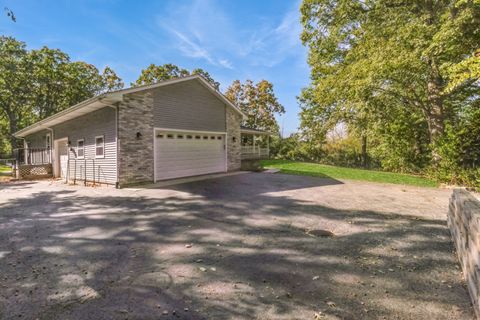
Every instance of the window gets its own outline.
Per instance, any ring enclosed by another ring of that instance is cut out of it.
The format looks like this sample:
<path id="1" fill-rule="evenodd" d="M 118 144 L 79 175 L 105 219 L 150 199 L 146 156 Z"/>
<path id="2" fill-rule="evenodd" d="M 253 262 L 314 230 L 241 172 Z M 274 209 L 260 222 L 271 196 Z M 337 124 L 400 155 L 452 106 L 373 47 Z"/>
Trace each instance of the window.
<path id="1" fill-rule="evenodd" d="M 105 148 L 104 141 L 104 135 L 95 137 L 95 157 L 98 158 L 104 158 L 104 146 Z"/>
<path id="2" fill-rule="evenodd" d="M 221 140 L 223 138 L 221 136 L 217 136 L 217 140 Z"/>
<path id="3" fill-rule="evenodd" d="M 168 134 L 167 137 L 169 139 L 173 139 L 174 137 L 174 135 L 172 134 Z"/>
<path id="4" fill-rule="evenodd" d="M 203 136 L 203 139 L 206 140 L 208 139 L 208 136 Z"/>
<path id="5" fill-rule="evenodd" d="M 84 139 L 80 139 L 78 140 L 77 141 L 77 158 L 79 159 L 83 159 L 84 157 Z"/>
<path id="6" fill-rule="evenodd" d="M 183 139 L 183 135 L 177 135 L 177 139 Z"/>
<path id="7" fill-rule="evenodd" d="M 194 137 L 191 135 L 187 135 L 186 137 L 187 139 L 191 139 Z"/>
<path id="8" fill-rule="evenodd" d="M 195 135 L 195 139 L 201 139 L 201 137 L 197 135 L 196 137 Z"/>
<path id="9" fill-rule="evenodd" d="M 50 149 L 51 147 L 51 136 L 49 132 L 47 135 L 46 133 L 46 149 Z"/>
<path id="10" fill-rule="evenodd" d="M 215 139 L 215 136 L 210 136 L 210 139 L 213 140 Z"/>
<path id="11" fill-rule="evenodd" d="M 165 136 L 163 134 L 159 134 L 158 133 L 157 138 L 162 138 Z"/>

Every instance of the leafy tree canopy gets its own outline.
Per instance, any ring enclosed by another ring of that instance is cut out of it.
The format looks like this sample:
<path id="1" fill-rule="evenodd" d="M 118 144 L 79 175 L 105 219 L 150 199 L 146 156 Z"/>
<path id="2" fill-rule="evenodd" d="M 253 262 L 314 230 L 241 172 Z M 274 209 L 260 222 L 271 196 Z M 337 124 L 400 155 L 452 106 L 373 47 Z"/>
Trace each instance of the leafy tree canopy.
<path id="1" fill-rule="evenodd" d="M 52 49 L 45 47 L 38 50 L 27 50 L 25 44 L 11 37 L 0 37 L 0 113 L 2 132 L 6 132 L 12 148 L 16 146 L 16 139 L 11 135 L 18 130 L 35 122 L 100 93 L 121 88 L 123 84 L 120 79 L 111 68 L 107 67 L 101 74 L 95 66 L 84 62 L 72 62 L 67 54 L 58 49 Z"/>
<path id="2" fill-rule="evenodd" d="M 203 76 L 206 80 L 210 82 L 216 90 L 219 90 L 219 83 L 214 80 L 208 72 L 200 68 L 197 68 L 191 71 L 191 72 L 186 69 L 181 68 L 173 64 L 168 64 L 160 65 L 150 64 L 147 68 L 142 70 L 140 75 L 136 82 L 131 84 L 133 86 L 146 85 L 155 83 L 161 81 L 193 75 L 197 74 Z"/>
<path id="3" fill-rule="evenodd" d="M 273 84 L 266 80 L 262 80 L 255 84 L 254 84 L 252 80 L 247 80 L 242 84 L 239 80 L 235 80 L 227 90 L 225 96 L 242 110 L 247 115 L 247 119 L 242 124 L 248 127 L 256 129 L 265 130 L 274 133 L 278 133 L 280 130 L 274 115 L 286 113 L 284 107 L 279 103 L 277 98 L 274 93 Z"/>
<path id="4" fill-rule="evenodd" d="M 396 169 L 420 167 L 430 160 L 435 166 L 442 159 L 439 148 L 447 124 L 458 124 L 465 110 L 478 104 L 479 76 L 480 0 L 448 0 L 442 1 L 424 0 L 420 1 L 384 0 L 355 1 L 347 0 L 304 0 L 301 7 L 303 27 L 302 40 L 309 49 L 308 62 L 311 68 L 311 85 L 303 91 L 299 99 L 302 107 L 301 116 L 301 125 L 305 135 L 314 143 L 321 141 L 328 130 L 340 122 L 346 123 L 350 129 L 370 136 L 377 155 L 384 164 Z"/>

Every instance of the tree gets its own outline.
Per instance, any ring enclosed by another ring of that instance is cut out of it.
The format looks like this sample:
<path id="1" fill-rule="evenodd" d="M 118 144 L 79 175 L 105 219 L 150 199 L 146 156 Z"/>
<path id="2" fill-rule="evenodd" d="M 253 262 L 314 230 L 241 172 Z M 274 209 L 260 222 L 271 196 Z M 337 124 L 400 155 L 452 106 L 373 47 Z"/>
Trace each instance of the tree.
<path id="1" fill-rule="evenodd" d="M 2 131 L 7 133 L 11 148 L 17 147 L 13 133 L 22 128 L 100 93 L 120 88 L 124 85 L 113 70 L 107 67 L 101 75 L 95 66 L 84 62 L 72 62 L 67 54 L 58 49 L 52 49 L 45 47 L 38 50 L 27 51 L 25 44 L 10 37 L 0 37 L 0 112 Z"/>
<path id="2" fill-rule="evenodd" d="M 309 135 L 316 127 L 341 122 L 358 129 L 359 124 L 367 125 L 371 135 L 387 139 L 376 143 L 387 147 L 390 136 L 386 133 L 402 129 L 409 149 L 424 152 L 430 150 L 432 162 L 435 166 L 441 159 L 438 150 L 438 144 L 444 134 L 445 124 L 457 121 L 463 105 L 469 104 L 478 99 L 478 73 L 471 72 L 466 78 L 458 69 L 476 67 L 475 58 L 465 59 L 478 49 L 480 38 L 480 10 L 478 0 L 408 1 L 374 0 L 370 1 L 330 0 L 304 0 L 301 7 L 303 27 L 302 40 L 308 47 L 312 82 L 309 88 L 302 93 L 302 127 Z M 386 149 L 384 155 L 398 150 Z M 351 119 L 362 119 L 358 123 Z"/>
<path id="3" fill-rule="evenodd" d="M 214 80 L 208 72 L 200 68 L 195 68 L 197 69 L 192 70 L 191 74 L 194 75 L 199 75 L 201 76 L 211 84 L 217 90 L 219 90 L 220 84 L 220 83 Z"/>
<path id="4" fill-rule="evenodd" d="M 155 83 L 161 81 L 168 80 L 174 78 L 184 77 L 190 75 L 189 71 L 185 69 L 179 68 L 178 66 L 171 64 L 166 64 L 158 66 L 154 64 L 150 64 L 147 68 L 142 70 L 140 75 L 136 82 L 131 84 L 133 86 L 146 85 Z"/>
<path id="5" fill-rule="evenodd" d="M 150 64 L 147 68 L 142 70 L 140 75 L 136 82 L 131 85 L 135 86 L 153 84 L 157 82 L 163 81 L 171 79 L 185 77 L 191 75 L 200 75 L 211 84 L 217 90 L 219 90 L 219 83 L 214 80 L 208 72 L 200 68 L 197 68 L 191 71 L 191 72 L 186 69 L 181 68 L 173 64 L 168 64 L 160 65 Z"/>
<path id="6" fill-rule="evenodd" d="M 256 129 L 265 130 L 274 133 L 278 133 L 280 130 L 274 115 L 286 113 L 284 107 L 279 103 L 277 98 L 274 93 L 273 84 L 266 80 L 262 80 L 255 84 L 254 84 L 252 80 L 246 80 L 243 85 L 239 80 L 235 80 L 227 90 L 225 96 L 242 110 L 247 115 L 247 119 L 244 121 L 243 125 Z"/>
<path id="7" fill-rule="evenodd" d="M 115 72 L 115 71 L 108 66 L 106 66 L 103 71 L 102 75 L 103 87 L 107 92 L 109 92 L 121 89 L 125 86 L 122 80 Z"/>
<path id="8" fill-rule="evenodd" d="M 29 76 L 31 73 L 31 66 L 25 44 L 17 41 L 14 38 L 1 36 L 0 39 L 0 109 L 3 128 L 2 132 L 7 132 L 7 138 L 12 148 L 16 147 L 16 140 L 12 135 L 13 132 L 17 131 L 21 125 L 28 121 L 26 118 L 31 116 L 29 108 L 29 102 L 31 97 L 30 90 L 33 84 L 32 78 Z"/>
<path id="9" fill-rule="evenodd" d="M 98 69 L 92 65 L 81 61 L 71 62 L 69 56 L 65 53 L 58 49 L 51 49 L 46 46 L 38 50 L 33 50 L 28 54 L 31 61 L 32 69 L 31 77 L 35 80 L 31 89 L 32 103 L 32 107 L 38 119 L 42 119 L 58 112 L 70 106 L 104 92 L 122 88 L 123 84 L 120 79 L 111 68 L 106 67 L 102 75 Z"/>

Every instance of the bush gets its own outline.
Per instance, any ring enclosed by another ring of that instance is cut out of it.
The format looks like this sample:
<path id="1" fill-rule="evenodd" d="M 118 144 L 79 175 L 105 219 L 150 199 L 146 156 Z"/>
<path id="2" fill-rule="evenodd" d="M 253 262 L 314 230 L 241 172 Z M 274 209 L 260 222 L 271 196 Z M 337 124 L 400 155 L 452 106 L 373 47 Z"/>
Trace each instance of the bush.
<path id="1" fill-rule="evenodd" d="M 468 111 L 464 115 L 456 125 L 448 124 L 446 127 L 444 136 L 439 142 L 437 148 L 439 155 L 441 159 L 435 167 L 430 168 L 430 175 L 441 182 L 458 185 L 463 185 L 480 191 L 480 128 L 478 125 L 480 122 L 480 109 Z"/>

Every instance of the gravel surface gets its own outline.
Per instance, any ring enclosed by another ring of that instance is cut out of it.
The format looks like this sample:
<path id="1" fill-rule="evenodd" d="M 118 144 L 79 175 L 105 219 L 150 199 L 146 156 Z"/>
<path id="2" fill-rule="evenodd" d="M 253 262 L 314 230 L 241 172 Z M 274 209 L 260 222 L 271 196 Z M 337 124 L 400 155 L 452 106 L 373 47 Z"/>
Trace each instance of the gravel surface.
<path id="1" fill-rule="evenodd" d="M 247 173 L 157 188 L 122 189 L 67 186 L 56 181 L 0 183 L 0 319 L 325 319 L 473 319 L 473 313 L 446 224 L 449 190 L 410 187 L 278 174 Z"/>

